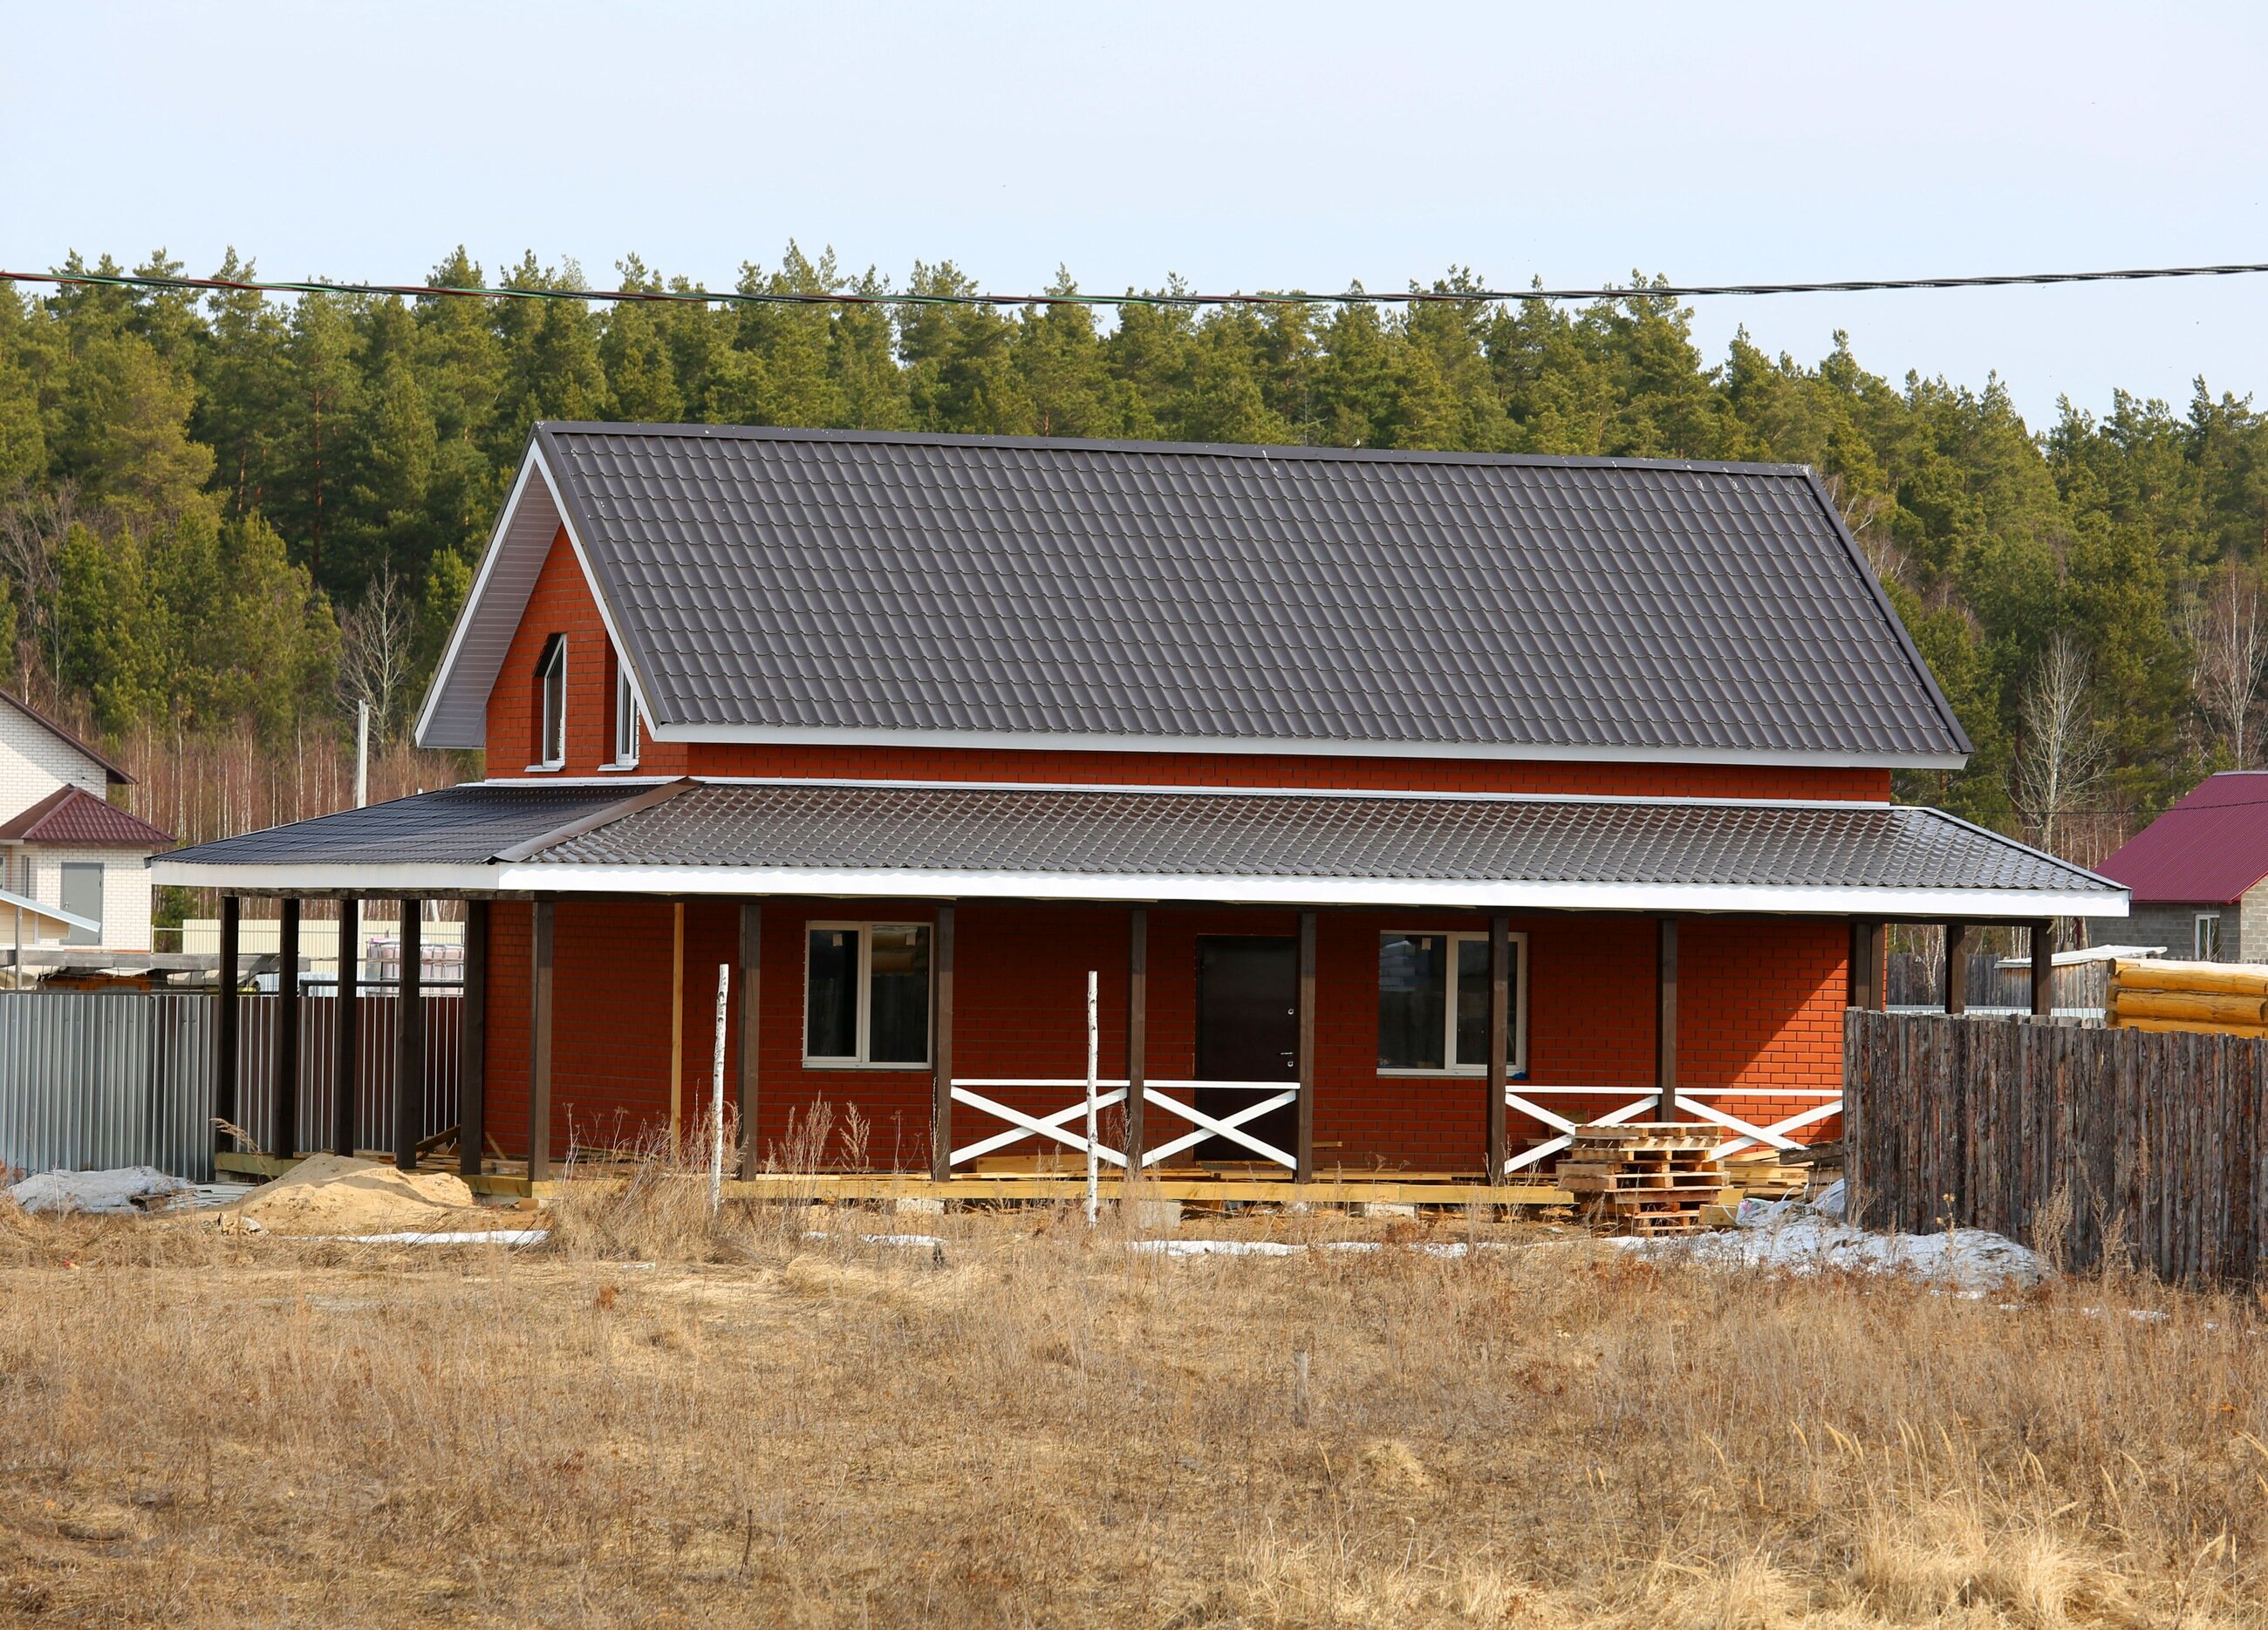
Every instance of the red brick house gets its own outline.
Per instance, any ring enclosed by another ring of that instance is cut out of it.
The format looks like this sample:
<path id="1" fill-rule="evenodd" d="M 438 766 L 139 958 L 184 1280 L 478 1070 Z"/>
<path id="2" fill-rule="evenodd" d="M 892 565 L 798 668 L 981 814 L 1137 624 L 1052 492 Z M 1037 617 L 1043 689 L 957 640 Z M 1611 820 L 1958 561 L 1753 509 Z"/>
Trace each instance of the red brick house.
<path id="1" fill-rule="evenodd" d="M 1105 1160 L 1154 1169 L 1479 1178 L 1544 1169 L 1571 1120 L 1713 1120 L 1733 1144 L 1831 1134 L 1841 1098 L 1843 1009 L 1880 1000 L 1881 926 L 2124 914 L 2118 885 L 1935 811 L 1890 804 L 1894 769 L 1959 766 L 1970 744 L 1814 475 L 1782 466 L 600 424 L 539 425 L 418 723 L 423 745 L 485 751 L 486 781 L 185 850 L 155 863 L 159 881 L 252 894 L 468 901 L 468 1160 L 490 1139 L 540 1178 L 566 1150 L 704 1112 L 717 969 L 732 971 L 726 1077 L 751 1172 L 780 1154 L 793 1113 L 858 1112 L 866 1168 L 960 1177 L 1084 1152 L 1087 974 L 1098 973 Z"/>

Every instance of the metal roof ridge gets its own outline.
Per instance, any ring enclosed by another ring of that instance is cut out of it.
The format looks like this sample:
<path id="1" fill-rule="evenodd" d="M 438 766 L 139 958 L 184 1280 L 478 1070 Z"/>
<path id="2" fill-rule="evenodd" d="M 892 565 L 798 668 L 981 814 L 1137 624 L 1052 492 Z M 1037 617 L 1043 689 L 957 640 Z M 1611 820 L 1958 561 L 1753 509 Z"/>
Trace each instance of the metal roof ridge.
<path id="1" fill-rule="evenodd" d="M 490 858 L 490 863 L 518 863 L 529 861 L 554 845 L 566 841 L 660 804 L 696 788 L 699 783 L 688 777 L 682 777 L 647 789 L 495 853 Z"/>
<path id="2" fill-rule="evenodd" d="M 1471 465 L 1476 466 L 1648 470 L 1796 477 L 1810 474 L 1807 465 L 1691 459 L 1646 459 L 1432 450 L 1387 449 L 1057 437 L 1026 437 L 704 423 L 541 420 L 531 429 L 534 436 L 627 436 L 725 441 L 798 442 L 1120 453 L 1166 453 L 1265 462 L 1289 459 L 1383 464 Z"/>

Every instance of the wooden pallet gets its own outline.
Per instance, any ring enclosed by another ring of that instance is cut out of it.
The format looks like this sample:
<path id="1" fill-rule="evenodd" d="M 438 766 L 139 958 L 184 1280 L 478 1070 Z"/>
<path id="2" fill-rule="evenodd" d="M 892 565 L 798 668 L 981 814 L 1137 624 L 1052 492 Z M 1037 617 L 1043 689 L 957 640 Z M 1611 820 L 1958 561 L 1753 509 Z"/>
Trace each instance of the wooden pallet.
<path id="1" fill-rule="evenodd" d="M 1725 1204 L 1728 1193 L 1724 1168 L 1710 1153 L 1719 1140 L 1714 1130 L 1685 1123 L 1634 1123 L 1620 1126 L 1586 1126 L 1573 1134 L 1570 1149 L 1556 1166 L 1554 1178 L 1603 1222 L 1642 1237 L 1697 1233 L 1709 1226 L 1704 1212 Z"/>

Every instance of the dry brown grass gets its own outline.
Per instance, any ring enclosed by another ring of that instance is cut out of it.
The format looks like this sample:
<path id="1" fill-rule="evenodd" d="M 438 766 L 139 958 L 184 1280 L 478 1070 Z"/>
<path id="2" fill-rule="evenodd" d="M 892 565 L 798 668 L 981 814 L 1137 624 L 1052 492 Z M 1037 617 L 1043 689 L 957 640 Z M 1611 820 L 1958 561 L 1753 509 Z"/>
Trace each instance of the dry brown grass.
<path id="1" fill-rule="evenodd" d="M 936 1218 L 733 1207 L 713 1226 L 698 1188 L 661 1173 L 642 1188 L 566 1208 L 554 1246 L 538 1252 L 305 1245 L 132 1222 L 0 1217 L 0 1619 L 86 1624 L 937 1624 L 1692 1626 L 2268 1625 L 2268 1346 L 2258 1302 L 2087 1281 L 2026 1296 L 2013 1308 L 1875 1282 L 1663 1271 L 1565 1243 L 1451 1259 L 1410 1250 L 1168 1262 L 1061 1213 Z M 921 1230 L 942 1247 L 872 1245 L 858 1235 Z"/>

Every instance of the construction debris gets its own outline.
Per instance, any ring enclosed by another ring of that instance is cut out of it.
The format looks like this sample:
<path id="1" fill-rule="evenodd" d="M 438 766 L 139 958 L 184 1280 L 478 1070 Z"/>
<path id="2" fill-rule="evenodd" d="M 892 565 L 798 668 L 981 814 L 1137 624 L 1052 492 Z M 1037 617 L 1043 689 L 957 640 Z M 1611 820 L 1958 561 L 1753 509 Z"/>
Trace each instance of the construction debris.
<path id="1" fill-rule="evenodd" d="M 1573 1134 L 1572 1146 L 1555 1168 L 1554 1179 L 1599 1220 L 1640 1237 L 1699 1233 L 1711 1225 L 1704 1211 L 1711 1206 L 1737 1208 L 1742 1193 L 1727 1186 L 1722 1164 L 1710 1154 L 1721 1140 L 1715 1129 L 1686 1123 L 1657 1122 L 1585 1126 Z"/>
<path id="2" fill-rule="evenodd" d="M 26 1211 L 54 1213 L 74 1212 L 101 1215 L 129 1215 L 193 1191 L 191 1184 L 147 1165 L 125 1168 L 79 1171 L 59 1170 L 39 1173 L 14 1185 L 7 1193 Z"/>
<path id="3" fill-rule="evenodd" d="M 1812 1170 L 1811 1163 L 1793 1164 L 1780 1151 L 1768 1147 L 1734 1153 L 1721 1162 L 1725 1186 L 1738 1190 L 1741 1199 L 1778 1200 L 1801 1196 L 1808 1186 Z"/>

